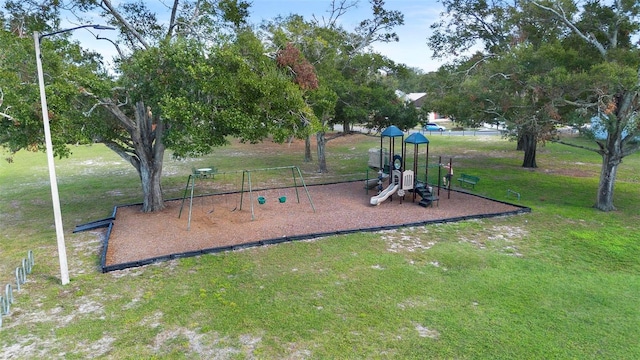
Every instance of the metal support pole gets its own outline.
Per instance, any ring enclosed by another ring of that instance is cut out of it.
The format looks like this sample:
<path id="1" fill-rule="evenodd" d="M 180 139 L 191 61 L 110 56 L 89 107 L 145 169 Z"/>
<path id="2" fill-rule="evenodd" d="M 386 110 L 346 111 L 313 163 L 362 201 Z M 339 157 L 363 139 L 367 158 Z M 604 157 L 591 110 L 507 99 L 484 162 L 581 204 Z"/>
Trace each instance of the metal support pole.
<path id="1" fill-rule="evenodd" d="M 428 184 L 428 175 L 429 157 L 429 143 L 427 143 L 426 146 L 426 150 L 425 169 L 425 184 L 429 185 Z"/>
<path id="2" fill-rule="evenodd" d="M 241 196 L 239 209 L 241 212 L 242 208 L 244 192 L 245 174 L 245 171 L 242 171 L 242 177 L 241 192 Z"/>
<path id="3" fill-rule="evenodd" d="M 308 190 L 303 178 L 300 170 L 299 167 L 295 167 L 297 170 L 300 177 L 301 181 L 306 193 L 311 206 L 314 213 L 316 212 L 314 205 Z"/>
<path id="4" fill-rule="evenodd" d="M 297 203 L 300 203 L 299 194 L 297 187 L 296 177 L 295 174 L 295 169 L 298 167 L 292 166 L 291 165 L 292 176 L 294 184 L 295 194 L 296 192 Z M 301 178 L 302 180 L 302 177 Z"/>
<path id="5" fill-rule="evenodd" d="M 442 184 L 441 181 L 442 181 L 441 176 L 442 158 L 442 156 L 439 156 L 438 165 L 438 197 L 440 194 L 440 189 Z"/>
<path id="6" fill-rule="evenodd" d="M 449 169 L 447 174 L 451 176 L 448 181 L 448 194 L 447 192 L 448 197 L 446 198 L 450 199 L 451 191 L 451 185 L 453 178 L 452 170 L 453 168 L 452 158 L 450 158 L 449 163 Z"/>
<path id="7" fill-rule="evenodd" d="M 192 217 L 193 195 L 194 196 L 195 181 L 196 177 L 195 175 L 191 176 L 190 174 L 190 178 L 192 181 L 191 185 L 190 200 L 189 210 L 188 221 L 188 225 L 187 230 L 190 230 L 190 224 Z"/>
<path id="8" fill-rule="evenodd" d="M 188 180 L 185 186 L 185 189 L 183 193 L 183 196 L 178 218 L 180 219 L 184 204 L 187 194 L 190 182 L 191 182 L 191 176 L 193 175 L 189 175 Z"/>
<path id="9" fill-rule="evenodd" d="M 251 218 L 252 222 L 255 218 L 254 211 L 254 206 L 252 194 L 251 172 L 252 171 L 245 170 L 246 174 L 247 172 L 248 179 L 249 191 L 251 207 Z"/>

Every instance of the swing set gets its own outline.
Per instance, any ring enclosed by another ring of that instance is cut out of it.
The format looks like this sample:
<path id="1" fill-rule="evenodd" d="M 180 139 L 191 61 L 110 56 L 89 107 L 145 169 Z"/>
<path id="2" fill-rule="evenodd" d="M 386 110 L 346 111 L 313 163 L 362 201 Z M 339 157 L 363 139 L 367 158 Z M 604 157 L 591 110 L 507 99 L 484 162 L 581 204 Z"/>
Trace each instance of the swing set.
<path id="1" fill-rule="evenodd" d="M 296 196 L 297 203 L 300 203 L 300 198 L 298 188 L 301 185 L 304 189 L 312 209 L 315 214 L 315 208 L 312 200 L 299 168 L 296 166 L 285 166 L 283 167 L 278 167 L 262 168 L 250 170 L 242 170 L 226 172 L 215 172 L 212 168 L 194 169 L 189 176 L 184 192 L 181 206 L 178 218 L 181 217 L 182 212 L 189 188 L 191 189 L 189 197 L 190 198 L 189 207 L 188 223 L 187 230 L 190 230 L 190 226 L 192 215 L 195 181 L 197 179 L 214 179 L 214 175 L 221 175 L 242 173 L 242 183 L 240 191 L 240 202 L 238 210 L 242 210 L 245 192 L 249 191 L 249 201 L 251 205 L 251 221 L 255 220 L 255 216 L 253 196 L 253 191 L 261 191 L 253 189 L 252 179 L 251 177 L 252 173 L 264 171 L 287 170 L 291 169 L 292 178 Z M 262 195 L 258 195 L 256 199 L 259 205 L 263 205 L 267 202 L 266 193 Z M 278 199 L 278 203 L 286 203 L 287 197 L 281 193 Z M 248 185 L 245 191 L 245 182 Z M 297 184 L 299 179 L 300 185 Z"/>

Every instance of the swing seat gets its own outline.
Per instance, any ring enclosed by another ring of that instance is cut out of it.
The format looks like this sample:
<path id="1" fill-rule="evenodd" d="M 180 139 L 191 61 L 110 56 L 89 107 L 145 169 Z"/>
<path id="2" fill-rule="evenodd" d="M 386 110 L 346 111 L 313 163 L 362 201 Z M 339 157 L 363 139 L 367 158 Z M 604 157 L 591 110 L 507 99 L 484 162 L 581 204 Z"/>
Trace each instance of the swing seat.
<path id="1" fill-rule="evenodd" d="M 282 196 L 278 198 L 279 202 L 280 203 L 285 203 L 286 201 L 286 196 Z"/>
<path id="2" fill-rule="evenodd" d="M 263 196 L 259 196 L 258 199 L 257 198 L 259 204 L 261 204 L 261 205 L 266 203 L 266 198 Z"/>

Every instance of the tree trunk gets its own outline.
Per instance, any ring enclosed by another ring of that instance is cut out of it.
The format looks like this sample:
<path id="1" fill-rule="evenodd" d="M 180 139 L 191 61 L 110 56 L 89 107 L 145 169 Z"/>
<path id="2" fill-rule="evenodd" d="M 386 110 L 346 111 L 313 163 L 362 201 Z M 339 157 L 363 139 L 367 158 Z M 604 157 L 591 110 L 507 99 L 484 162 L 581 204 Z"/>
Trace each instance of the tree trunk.
<path id="1" fill-rule="evenodd" d="M 311 162 L 313 161 L 312 157 L 311 144 L 311 139 L 310 135 L 307 135 L 305 139 L 305 153 L 304 162 Z"/>
<path id="2" fill-rule="evenodd" d="M 143 194 L 143 201 L 142 212 L 152 212 L 164 209 L 164 202 L 161 181 L 163 162 L 165 147 L 159 134 L 163 134 L 164 124 L 158 116 L 154 124 L 150 110 L 146 108 L 143 102 L 137 102 L 135 109 L 135 119 L 136 126 L 131 132 L 135 156 L 129 156 L 128 160 L 131 162 L 138 172 L 141 182 Z"/>
<path id="3" fill-rule="evenodd" d="M 595 207 L 596 208 L 602 211 L 612 211 L 616 209 L 613 203 L 614 188 L 618 166 L 620 162 L 619 157 L 611 154 L 603 154 L 603 161 L 598 189 L 597 197 Z"/>
<path id="4" fill-rule="evenodd" d="M 525 147 L 524 144 L 524 140 L 523 136 L 518 136 L 517 141 L 516 151 L 524 151 Z"/>
<path id="5" fill-rule="evenodd" d="M 124 121 L 130 135 L 133 149 L 125 149 L 114 143 L 106 143 L 108 147 L 130 163 L 138 172 L 142 186 L 142 212 L 149 212 L 158 211 L 164 209 L 164 201 L 161 181 L 165 147 L 161 137 L 164 131 L 164 123 L 161 118 L 156 117 L 155 122 L 149 109 L 140 100 L 135 107 L 135 121 L 126 118 L 124 113 L 114 108 L 110 110 Z"/>
<path id="6" fill-rule="evenodd" d="M 351 131 L 350 126 L 350 122 L 348 120 L 344 120 L 343 123 L 343 133 L 346 134 L 350 133 Z"/>
<path id="7" fill-rule="evenodd" d="M 326 162 L 325 152 L 326 144 L 325 131 L 320 131 L 316 134 L 317 144 L 318 169 L 319 173 L 324 173 L 328 172 Z"/>
<path id="8" fill-rule="evenodd" d="M 537 137 L 533 134 L 523 134 L 520 138 L 522 142 L 524 153 L 524 158 L 523 162 L 522 167 L 529 168 L 537 168 L 536 160 L 537 142 Z"/>
<path id="9" fill-rule="evenodd" d="M 143 195 L 143 203 L 142 212 L 151 212 L 158 211 L 164 208 L 164 201 L 161 183 L 162 167 L 162 160 L 152 159 L 151 162 L 147 161 L 142 161 L 139 171 L 139 175 L 141 180 Z"/>
<path id="10" fill-rule="evenodd" d="M 603 160 L 595 207 L 602 211 L 612 211 L 617 209 L 613 206 L 614 188 L 618 167 L 624 157 L 634 151 L 625 152 L 625 142 L 630 141 L 635 137 L 633 131 L 637 129 L 636 119 L 640 101 L 640 94 L 636 91 L 628 91 L 619 95 L 617 99 L 617 105 L 615 109 L 615 116 L 610 116 L 604 121 L 608 121 L 606 128 L 607 130 L 607 137 L 604 143 L 598 142 Z M 625 131 L 629 131 L 630 128 L 633 133 L 625 135 Z M 633 127 L 628 126 L 633 124 Z"/>
<path id="11" fill-rule="evenodd" d="M 623 132 L 625 121 L 620 120 L 630 118 L 634 107 L 629 106 L 631 96 L 627 95 L 627 97 L 619 103 L 618 112 L 614 119 L 609 120 L 607 128 L 607 137 L 605 141 L 596 141 L 600 148 L 599 152 L 603 159 L 595 207 L 602 211 L 612 211 L 616 209 L 613 203 L 614 189 L 618 167 L 624 157 Z"/>

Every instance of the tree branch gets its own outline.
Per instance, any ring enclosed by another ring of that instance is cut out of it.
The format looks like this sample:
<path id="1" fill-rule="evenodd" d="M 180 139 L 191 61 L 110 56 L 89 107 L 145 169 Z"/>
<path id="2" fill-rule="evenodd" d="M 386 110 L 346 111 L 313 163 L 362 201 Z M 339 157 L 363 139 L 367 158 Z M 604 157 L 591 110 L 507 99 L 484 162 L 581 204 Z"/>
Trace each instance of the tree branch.
<path id="1" fill-rule="evenodd" d="M 111 112 L 126 129 L 130 132 L 136 128 L 136 124 L 120 109 L 121 104 L 115 104 L 112 99 L 105 98 L 101 100 L 99 97 L 83 88 L 80 88 L 80 92 L 84 95 L 93 98 L 98 102 L 84 115 L 90 114 L 97 106 L 102 106 Z"/>
<path id="2" fill-rule="evenodd" d="M 561 13 L 554 9 L 543 5 L 535 1 L 531 2 L 536 6 L 542 9 L 550 12 L 559 18 L 569 29 L 588 43 L 596 47 L 596 48 L 604 58 L 608 52 L 603 45 L 597 40 L 593 34 L 585 34 L 572 23 L 566 16 L 561 7 L 560 9 Z"/>
<path id="3" fill-rule="evenodd" d="M 165 37 L 166 39 L 170 38 L 176 25 L 177 7 L 178 9 L 179 0 L 174 0 L 174 3 L 172 9 L 167 33 Z"/>
<path id="4" fill-rule="evenodd" d="M 635 144 L 629 146 L 623 150 L 623 154 L 622 157 L 626 157 L 627 156 L 635 153 L 640 150 L 640 142 L 636 142 Z"/>
<path id="5" fill-rule="evenodd" d="M 5 110 L 0 112 L 0 116 L 8 119 L 9 120 L 15 122 L 13 123 L 17 122 L 17 119 L 16 119 L 7 113 L 11 108 L 11 106 L 6 106 Z M 4 99 L 4 93 L 2 89 L 0 87 L 0 107 L 3 103 Z"/>
<path id="6" fill-rule="evenodd" d="M 112 5 L 110 0 L 102 0 L 102 2 L 107 9 L 110 14 L 115 17 L 118 22 L 119 22 L 130 31 L 133 36 L 142 44 L 145 49 L 148 49 L 150 46 L 144 38 Z"/>
<path id="7" fill-rule="evenodd" d="M 0 112 L 0 117 L 2 117 L 7 118 L 7 119 L 15 122 L 16 120 L 15 118 L 5 112 Z"/>
<path id="8" fill-rule="evenodd" d="M 602 155 L 602 150 L 590 148 L 585 146 L 574 144 L 562 141 L 563 140 L 550 140 L 550 142 L 556 143 L 581 149 L 590 151 L 595 152 L 601 155 Z"/>
<path id="9" fill-rule="evenodd" d="M 332 0 L 330 6 L 329 15 L 329 19 L 322 18 L 324 26 L 331 28 L 335 28 L 338 20 L 340 18 L 351 8 L 356 7 L 358 3 L 358 0 Z M 313 18 L 316 23 L 319 24 L 318 20 L 314 14 Z"/>
<path id="10" fill-rule="evenodd" d="M 132 154 L 119 144 L 115 142 L 109 141 L 105 141 L 104 144 L 110 149 L 119 155 L 123 159 L 127 161 L 135 167 L 138 172 L 140 169 L 140 163 L 138 158 Z"/>
<path id="11" fill-rule="evenodd" d="M 118 52 L 120 58 L 122 59 L 126 58 L 124 56 L 124 54 L 121 50 L 118 44 L 112 40 L 107 38 L 101 37 L 98 35 L 95 36 L 97 40 L 105 40 L 109 42 L 115 47 L 117 52 Z"/>

